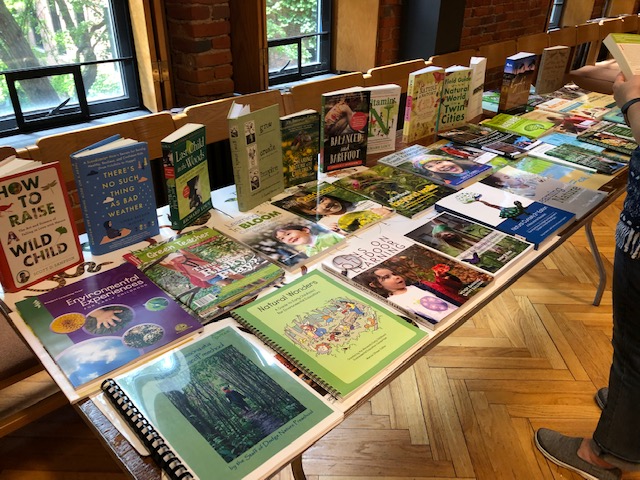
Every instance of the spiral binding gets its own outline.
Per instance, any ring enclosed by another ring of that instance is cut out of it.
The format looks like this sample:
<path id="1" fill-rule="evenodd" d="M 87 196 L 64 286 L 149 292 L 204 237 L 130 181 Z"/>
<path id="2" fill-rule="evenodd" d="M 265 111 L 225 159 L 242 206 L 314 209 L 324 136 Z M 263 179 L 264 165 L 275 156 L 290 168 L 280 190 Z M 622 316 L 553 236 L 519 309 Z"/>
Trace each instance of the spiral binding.
<path id="1" fill-rule="evenodd" d="M 128 397 L 114 379 L 106 379 L 100 386 L 116 409 L 143 442 L 147 448 L 151 451 L 151 456 L 167 473 L 172 480 L 195 480 L 194 476 L 182 462 L 174 453 L 162 437 Z"/>

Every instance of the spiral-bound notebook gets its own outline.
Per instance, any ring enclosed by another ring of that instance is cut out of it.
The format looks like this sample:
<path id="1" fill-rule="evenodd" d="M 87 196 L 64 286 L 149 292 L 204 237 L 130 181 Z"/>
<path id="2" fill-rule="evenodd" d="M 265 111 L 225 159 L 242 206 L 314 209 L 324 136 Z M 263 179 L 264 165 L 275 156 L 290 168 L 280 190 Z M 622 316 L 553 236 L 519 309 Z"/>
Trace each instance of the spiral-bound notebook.
<path id="1" fill-rule="evenodd" d="M 195 341 L 165 354 L 139 367 L 104 382 L 102 389 L 113 405 L 141 439 L 156 461 L 172 479 L 206 479 L 216 472 L 216 477 L 232 479 L 249 478 L 262 478 L 273 473 L 307 448 L 341 420 L 342 414 L 285 368 L 258 340 L 250 341 L 229 323 L 207 325 L 203 335 Z"/>
<path id="2" fill-rule="evenodd" d="M 314 270 L 269 294 L 231 312 L 232 316 L 255 333 L 266 343 L 286 357 L 334 395 L 345 397 L 379 375 L 389 371 L 392 366 L 402 361 L 402 357 L 426 340 L 427 334 L 371 299 L 357 293 L 350 287 L 331 278 L 327 274 Z"/>

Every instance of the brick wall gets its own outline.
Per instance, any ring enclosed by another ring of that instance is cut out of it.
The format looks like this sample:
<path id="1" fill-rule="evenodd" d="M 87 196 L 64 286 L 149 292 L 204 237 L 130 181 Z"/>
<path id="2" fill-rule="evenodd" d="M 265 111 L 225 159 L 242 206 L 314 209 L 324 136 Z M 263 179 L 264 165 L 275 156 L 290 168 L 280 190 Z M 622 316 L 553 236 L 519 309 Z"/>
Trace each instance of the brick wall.
<path id="1" fill-rule="evenodd" d="M 204 102 L 232 94 L 234 90 L 229 17 L 230 19 L 229 0 L 166 0 L 165 5 L 176 105 L 181 107 Z"/>
<path id="2" fill-rule="evenodd" d="M 397 62 L 399 57 L 400 39 L 400 23 L 402 12 L 402 0 L 380 0 L 378 27 L 378 40 L 376 52 L 376 66 L 385 65 Z"/>

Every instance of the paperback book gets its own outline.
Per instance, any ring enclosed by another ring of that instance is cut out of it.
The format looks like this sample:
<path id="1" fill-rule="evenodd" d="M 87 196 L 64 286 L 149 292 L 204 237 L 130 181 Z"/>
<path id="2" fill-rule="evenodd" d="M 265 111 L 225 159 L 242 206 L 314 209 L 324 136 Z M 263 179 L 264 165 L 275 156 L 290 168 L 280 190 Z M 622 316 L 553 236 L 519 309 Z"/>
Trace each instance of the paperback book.
<path id="1" fill-rule="evenodd" d="M 328 92 L 322 95 L 321 134 L 320 171 L 329 172 L 350 167 L 365 165 L 366 160 L 368 140 L 370 99 L 371 92 L 361 87 L 353 88 Z"/>
<path id="2" fill-rule="evenodd" d="M 439 140 L 426 146 L 426 147 L 431 154 L 440 155 L 453 158 L 472 160 L 477 163 L 484 164 L 488 164 L 498 156 L 498 154 L 494 152 L 490 152 L 482 149 L 447 140 L 445 137 Z"/>
<path id="3" fill-rule="evenodd" d="M 171 479 L 210 478 L 213 474 L 229 479 L 266 478 L 337 424 L 343 416 L 289 372 L 256 342 L 247 339 L 233 326 L 229 325 L 217 330 L 207 330 L 197 340 L 165 354 L 135 369 L 105 381 L 101 387 L 114 407 L 152 453 L 154 459 Z"/>
<path id="4" fill-rule="evenodd" d="M 537 105 L 535 108 L 562 114 L 566 116 L 575 116 L 597 120 L 599 120 L 615 106 L 615 101 L 612 95 L 595 92 L 589 92 L 576 98 L 553 97 L 546 101 Z"/>
<path id="5" fill-rule="evenodd" d="M 634 150 L 639 146 L 634 139 L 631 129 L 626 125 L 602 121 L 590 129 L 578 135 L 578 140 L 603 147 L 607 149 L 628 155 L 632 155 Z"/>
<path id="6" fill-rule="evenodd" d="M 317 179 L 320 135 L 319 131 L 320 121 L 318 111 L 307 109 L 280 118 L 282 139 L 282 152 L 284 183 L 285 188 Z"/>
<path id="7" fill-rule="evenodd" d="M 598 153 L 588 149 L 569 144 L 565 144 L 557 146 L 547 143 L 541 141 L 532 145 L 528 151 L 528 155 L 583 169 L 590 172 L 595 172 L 611 176 L 626 166 L 626 163 L 608 157 L 603 153 Z"/>
<path id="8" fill-rule="evenodd" d="M 206 323 L 216 318 L 239 305 L 251 300 L 263 289 L 280 279 L 284 273 L 281 269 L 242 244 L 211 228 L 205 227 L 185 233 L 142 249 L 126 254 L 125 259 L 138 266 L 141 271 L 174 299 Z"/>
<path id="9" fill-rule="evenodd" d="M 378 153 L 395 150 L 396 134 L 398 122 L 401 92 L 401 86 L 394 84 L 388 84 L 366 87 L 370 94 L 369 127 L 367 145 L 367 154 Z"/>
<path id="10" fill-rule="evenodd" d="M 460 307 L 492 281 L 493 276 L 416 243 L 406 236 L 394 231 L 386 233 L 372 232 L 351 241 L 347 246 L 323 261 L 322 266 L 325 270 L 402 312 L 411 319 L 431 329 L 446 319 Z"/>
<path id="11" fill-rule="evenodd" d="M 638 60 L 640 57 L 640 35 L 631 33 L 609 33 L 603 42 L 618 64 L 626 79 L 630 79 L 635 75 L 640 75 L 640 63 Z"/>
<path id="12" fill-rule="evenodd" d="M 561 88 L 564 84 L 564 77 L 568 70 L 568 66 L 571 50 L 570 46 L 558 45 L 545 48 L 542 53 L 535 85 L 535 90 L 536 94 L 541 94 L 550 93 Z"/>
<path id="13" fill-rule="evenodd" d="M 83 257 L 65 183 L 58 162 L 52 162 L 42 165 L 38 162 L 11 157 L 0 162 L 0 236 L 0 278 L 4 292 L 13 292 L 30 286 L 82 261 Z"/>
<path id="14" fill-rule="evenodd" d="M 465 124 L 467 120 L 467 113 L 471 84 L 471 77 L 472 71 L 470 67 L 455 65 L 445 69 L 445 76 L 443 84 L 442 97 L 439 109 L 436 131 L 444 131 Z"/>
<path id="15" fill-rule="evenodd" d="M 537 61 L 537 55 L 529 52 L 520 52 L 506 58 L 500 92 L 500 101 L 498 107 L 498 112 L 507 113 L 520 113 L 525 112 L 532 83 L 534 78 Z"/>
<path id="16" fill-rule="evenodd" d="M 606 198 L 607 194 L 602 191 L 588 189 L 574 184 L 568 184 L 558 180 L 523 171 L 511 166 L 506 166 L 484 178 L 481 182 L 499 189 L 567 211 L 575 214 L 576 219 L 580 219 L 590 212 Z"/>
<path id="17" fill-rule="evenodd" d="M 365 196 L 377 202 L 393 209 L 398 213 L 406 217 L 411 218 L 434 205 L 437 200 L 455 191 L 449 187 L 437 184 L 415 174 L 403 171 L 389 165 L 379 164 L 371 168 L 337 180 L 334 184 Z"/>
<path id="18" fill-rule="evenodd" d="M 473 220 L 534 244 L 536 248 L 544 241 L 557 234 L 575 221 L 575 214 L 528 199 L 494 187 L 479 182 L 440 200 L 435 205 L 436 210 L 440 212 L 447 212 Z"/>
<path id="19" fill-rule="evenodd" d="M 101 255 L 134 244 L 158 234 L 159 230 L 152 176 L 147 143 L 124 138 L 115 135 L 71 154 L 71 163 L 81 203 L 82 213 L 92 255 Z"/>
<path id="20" fill-rule="evenodd" d="M 278 105 L 273 105 L 251 112 L 249 105 L 244 105 L 233 102 L 227 117 L 234 181 L 236 186 L 238 207 L 241 211 L 246 211 L 266 201 L 284 190 L 282 146 L 279 109 Z"/>
<path id="21" fill-rule="evenodd" d="M 275 291 L 249 304 L 232 311 L 232 316 L 239 322 L 254 332 L 266 343 L 298 365 L 320 384 L 335 395 L 342 397 L 348 396 L 377 376 L 383 376 L 389 367 L 401 361 L 403 356 L 420 342 L 427 338 L 427 334 L 381 306 L 376 302 L 355 292 L 350 286 L 342 284 L 318 270 L 314 270 Z"/>
<path id="22" fill-rule="evenodd" d="M 112 269 L 99 273 L 52 291 L 17 302 L 16 306 L 25 323 L 30 327 L 77 392 L 97 390 L 101 380 L 113 374 L 132 362 L 169 347 L 178 341 L 202 329 L 200 322 L 185 311 L 167 294 L 152 282 L 133 265 L 125 263 Z"/>
<path id="23" fill-rule="evenodd" d="M 344 235 L 356 233 L 392 215 L 393 210 L 356 193 L 326 182 L 313 182 L 299 186 L 297 190 L 274 200 L 271 204 L 300 216 L 310 221 L 318 223 L 331 230 L 337 231 Z"/>
<path id="24" fill-rule="evenodd" d="M 187 123 L 165 138 L 161 142 L 163 158 L 163 170 L 166 183 L 170 210 L 171 225 L 173 229 L 180 230 L 189 225 L 211 209 L 211 191 L 208 167 L 205 126 L 200 124 Z"/>
<path id="25" fill-rule="evenodd" d="M 405 235 L 413 240 L 465 264 L 494 275 L 498 275 L 528 252 L 533 249 L 533 244 L 468 219 L 446 213 L 441 213 Z"/>
<path id="26" fill-rule="evenodd" d="M 507 133 L 478 125 L 472 124 L 468 124 L 443 132 L 438 132 L 438 136 L 444 139 L 450 140 L 456 143 L 480 149 L 511 159 L 518 158 L 527 152 L 526 148 L 534 142 L 529 137 L 519 134 Z"/>
<path id="27" fill-rule="evenodd" d="M 413 145 L 404 149 L 381 158 L 378 163 L 392 166 L 404 171 L 416 174 L 438 184 L 449 186 L 456 189 L 461 188 L 476 181 L 483 176 L 491 172 L 491 166 L 478 163 L 470 159 L 453 156 L 435 154 L 427 147 L 419 145 Z M 455 147 L 444 147 L 453 149 Z"/>
<path id="28" fill-rule="evenodd" d="M 531 139 L 535 139 L 541 136 L 554 126 L 553 122 L 533 120 L 514 115 L 504 113 L 500 113 L 489 119 L 482 121 L 481 125 L 500 131 L 519 135 L 523 135 Z"/>
<path id="29" fill-rule="evenodd" d="M 286 270 L 294 270 L 323 255 L 345 240 L 344 236 L 319 224 L 269 204 L 265 204 L 246 212 L 220 222 L 216 226 L 219 230 L 240 242 L 246 245 Z"/>
<path id="30" fill-rule="evenodd" d="M 576 185 L 590 189 L 608 191 L 607 184 L 612 178 L 605 175 L 590 173 L 580 169 L 546 160 L 530 156 L 526 156 L 518 160 L 512 164 L 514 168 L 546 177 L 557 179 L 565 183 Z"/>
<path id="31" fill-rule="evenodd" d="M 473 56 L 470 60 L 469 66 L 472 72 L 471 77 L 469 99 L 466 121 L 468 122 L 472 122 L 482 114 L 482 104 L 487 61 L 486 57 L 477 57 Z"/>
<path id="32" fill-rule="evenodd" d="M 443 68 L 435 66 L 427 66 L 409 74 L 406 103 L 404 115 L 403 133 L 402 142 L 410 143 L 425 137 L 435 134 L 443 88 L 445 73 Z"/>

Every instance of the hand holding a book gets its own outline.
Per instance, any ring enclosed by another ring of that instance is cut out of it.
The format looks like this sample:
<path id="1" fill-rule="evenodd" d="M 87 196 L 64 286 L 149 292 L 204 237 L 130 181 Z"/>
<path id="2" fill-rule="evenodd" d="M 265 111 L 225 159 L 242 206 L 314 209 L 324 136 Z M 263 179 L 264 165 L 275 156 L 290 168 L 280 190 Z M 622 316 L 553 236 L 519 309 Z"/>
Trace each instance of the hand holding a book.
<path id="1" fill-rule="evenodd" d="M 124 311 L 121 309 L 108 310 L 106 309 L 101 309 L 92 313 L 92 315 L 96 320 L 96 325 L 99 329 L 100 327 L 109 328 L 114 326 L 118 323 L 123 320 L 117 316 L 118 313 L 122 313 Z"/>
<path id="2" fill-rule="evenodd" d="M 622 109 L 627 123 L 631 128 L 636 141 L 640 141 L 640 75 L 635 75 L 628 79 L 621 73 L 619 73 L 612 87 L 614 97 L 618 106 Z"/>

